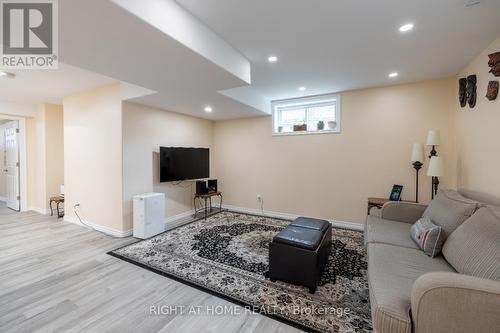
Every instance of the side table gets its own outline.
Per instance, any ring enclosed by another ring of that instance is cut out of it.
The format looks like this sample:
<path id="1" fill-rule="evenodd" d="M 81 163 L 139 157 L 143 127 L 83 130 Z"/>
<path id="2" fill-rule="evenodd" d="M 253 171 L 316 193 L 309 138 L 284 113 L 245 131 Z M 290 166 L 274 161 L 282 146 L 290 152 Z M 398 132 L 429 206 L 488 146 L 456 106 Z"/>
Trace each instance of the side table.
<path id="1" fill-rule="evenodd" d="M 369 197 L 368 200 L 368 207 L 367 212 L 368 216 L 370 214 L 370 210 L 373 208 L 381 209 L 384 204 L 391 201 L 390 199 L 383 198 Z M 400 201 L 405 202 L 410 202 L 412 201 L 402 200 Z"/>
<path id="2" fill-rule="evenodd" d="M 197 214 L 197 213 L 203 209 L 205 220 L 208 216 L 208 215 L 212 210 L 212 197 L 217 196 L 218 196 L 220 200 L 219 207 L 219 208 L 222 212 L 222 193 L 220 192 L 210 192 L 206 194 L 196 194 L 194 197 L 193 202 L 195 213 L 195 218 Z M 203 208 L 197 209 L 197 204 L 196 206 L 197 199 L 202 200 L 204 201 L 204 205 Z"/>
<path id="3" fill-rule="evenodd" d="M 49 204 L 51 212 L 51 216 L 53 216 L 53 209 L 52 204 L 53 202 L 56 203 L 57 219 L 64 217 L 64 210 L 61 208 L 59 206 L 64 203 L 64 196 L 51 196 L 50 199 Z"/>

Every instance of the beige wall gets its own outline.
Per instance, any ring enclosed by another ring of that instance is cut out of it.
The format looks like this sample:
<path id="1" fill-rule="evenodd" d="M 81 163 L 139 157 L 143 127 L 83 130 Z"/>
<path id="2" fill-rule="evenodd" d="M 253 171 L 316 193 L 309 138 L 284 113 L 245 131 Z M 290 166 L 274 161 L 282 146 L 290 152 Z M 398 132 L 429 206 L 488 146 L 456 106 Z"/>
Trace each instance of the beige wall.
<path id="1" fill-rule="evenodd" d="M 175 185 L 177 183 L 159 183 L 158 156 L 160 146 L 205 147 L 211 148 L 213 139 L 213 123 L 210 121 L 161 110 L 152 108 L 142 105 L 130 103 L 123 103 L 123 214 L 125 229 L 132 229 L 132 199 L 133 195 L 150 192 L 163 192 L 166 196 L 166 217 L 192 210 L 192 198 L 194 194 L 194 187 L 187 182 Z"/>
<path id="2" fill-rule="evenodd" d="M 122 124 L 120 88 L 119 84 L 114 84 L 64 98 L 64 159 L 66 220 L 77 222 L 73 207 L 76 203 L 80 204 L 80 214 L 86 223 L 93 224 L 116 231 L 123 231 L 122 210 Z"/>
<path id="3" fill-rule="evenodd" d="M 493 80 L 499 81 L 500 77 L 495 77 L 489 72 L 488 61 L 488 54 L 500 51 L 500 37 L 479 55 L 460 73 L 455 81 L 455 89 L 456 93 L 455 100 L 456 139 L 457 155 L 455 162 L 457 167 L 457 186 L 487 193 L 500 197 L 500 150 L 499 146 L 500 140 L 500 96 L 494 101 L 490 101 L 485 98 L 488 81 Z M 458 101 L 458 78 L 467 76 L 475 73 L 478 79 L 477 90 L 477 103 L 474 109 L 460 107 Z"/>
<path id="4" fill-rule="evenodd" d="M 26 119 L 27 145 L 28 207 L 39 211 L 48 210 L 50 196 L 59 194 L 59 186 L 63 184 L 64 180 L 64 172 L 63 168 L 64 162 L 63 114 L 63 109 L 61 105 L 45 104 L 38 105 L 35 117 L 31 117 Z"/>
<path id="5" fill-rule="evenodd" d="M 46 189 L 47 197 L 60 194 L 60 186 L 64 184 L 64 118 L 62 105 L 46 104 L 45 111 L 45 118 L 46 158 Z"/>
<path id="6" fill-rule="evenodd" d="M 452 140 L 452 120 L 455 102 L 455 78 L 342 93 L 342 134 L 287 136 L 271 136 L 271 116 L 216 122 L 214 134 L 214 176 L 219 178 L 225 202 L 230 205 L 251 208 L 260 208 L 256 196 L 260 193 L 264 199 L 264 210 L 304 215 L 362 223 L 366 215 L 366 201 L 369 196 L 388 197 L 393 184 L 405 185 L 403 199 L 414 200 L 414 171 L 410 163 L 411 146 L 415 142 L 424 142 L 428 129 L 441 129 L 443 145 L 437 149 L 446 162 L 447 174 L 442 180 L 442 186 L 454 187 L 454 167 L 450 160 L 453 155 Z M 430 179 L 425 174 L 427 162 L 421 172 L 421 201 L 428 201 L 430 197 Z"/>

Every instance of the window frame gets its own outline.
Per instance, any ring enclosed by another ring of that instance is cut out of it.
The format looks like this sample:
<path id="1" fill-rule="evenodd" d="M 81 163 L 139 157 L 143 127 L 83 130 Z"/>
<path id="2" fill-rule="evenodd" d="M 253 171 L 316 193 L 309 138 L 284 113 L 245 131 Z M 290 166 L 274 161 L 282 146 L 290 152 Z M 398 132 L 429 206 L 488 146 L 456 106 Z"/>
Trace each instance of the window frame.
<path id="1" fill-rule="evenodd" d="M 311 135 L 326 134 L 340 134 L 342 121 L 341 120 L 341 94 L 329 94 L 327 95 L 321 95 L 309 97 L 296 98 L 283 100 L 272 101 L 271 104 L 272 126 L 272 135 L 275 136 Z M 335 118 L 337 122 L 336 130 L 326 130 L 287 132 L 277 132 L 277 126 L 279 126 L 279 118 L 282 116 L 278 109 L 294 108 L 298 108 L 302 107 L 306 109 L 305 120 L 308 124 L 308 115 L 307 108 L 329 105 L 335 100 Z"/>

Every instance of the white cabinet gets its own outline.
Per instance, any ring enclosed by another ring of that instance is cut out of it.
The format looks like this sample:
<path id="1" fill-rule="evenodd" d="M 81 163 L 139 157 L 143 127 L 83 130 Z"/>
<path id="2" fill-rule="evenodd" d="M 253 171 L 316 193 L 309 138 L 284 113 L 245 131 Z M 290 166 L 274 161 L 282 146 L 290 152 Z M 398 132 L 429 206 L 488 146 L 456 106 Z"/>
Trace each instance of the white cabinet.
<path id="1" fill-rule="evenodd" d="M 147 193 L 145 194 L 137 195 L 133 197 L 133 236 L 137 238 L 145 239 L 159 234 L 165 231 L 165 193 Z"/>

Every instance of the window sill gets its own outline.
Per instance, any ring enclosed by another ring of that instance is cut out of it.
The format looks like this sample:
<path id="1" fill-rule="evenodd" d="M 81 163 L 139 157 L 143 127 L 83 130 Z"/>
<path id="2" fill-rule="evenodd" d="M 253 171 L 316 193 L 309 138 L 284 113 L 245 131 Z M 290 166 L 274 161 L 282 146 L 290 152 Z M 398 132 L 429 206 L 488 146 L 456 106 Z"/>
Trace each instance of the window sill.
<path id="1" fill-rule="evenodd" d="M 324 130 L 322 131 L 307 131 L 287 132 L 281 132 L 283 133 L 278 132 L 274 132 L 273 131 L 272 136 L 283 136 L 312 135 L 334 134 L 339 134 L 342 132 L 338 130 Z"/>

